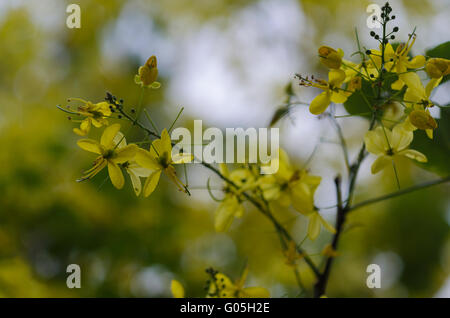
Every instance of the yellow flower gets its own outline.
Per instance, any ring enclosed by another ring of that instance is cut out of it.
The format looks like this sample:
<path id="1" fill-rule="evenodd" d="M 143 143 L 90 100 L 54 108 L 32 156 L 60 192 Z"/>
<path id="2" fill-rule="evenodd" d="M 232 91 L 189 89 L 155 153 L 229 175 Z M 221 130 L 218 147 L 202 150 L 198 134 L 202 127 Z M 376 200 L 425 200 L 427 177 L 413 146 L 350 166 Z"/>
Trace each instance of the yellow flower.
<path id="1" fill-rule="evenodd" d="M 409 115 L 409 120 L 412 125 L 419 129 L 424 129 L 429 137 L 429 138 L 433 138 L 433 129 L 437 128 L 437 124 L 430 114 L 428 108 L 434 106 L 430 100 L 430 96 L 433 89 L 438 85 L 440 80 L 432 79 L 427 85 L 425 89 L 419 77 L 416 73 L 408 73 L 410 74 L 399 75 L 404 80 L 408 87 L 405 93 L 404 98 L 405 104 L 408 106 L 406 110 Z"/>
<path id="2" fill-rule="evenodd" d="M 272 175 L 266 175 L 260 179 L 259 184 L 265 199 L 269 201 L 275 201 L 279 202 L 281 206 L 287 207 L 292 204 L 295 209 L 309 218 L 308 233 L 309 238 L 313 240 L 320 234 L 321 223 L 330 233 L 335 233 L 335 229 L 320 215 L 314 205 L 314 193 L 321 181 L 321 177 L 309 175 L 306 170 L 294 169 L 289 162 L 289 159 L 286 153 L 280 149 L 279 154 L 279 158 L 273 160 L 279 160 L 279 168 L 278 172 Z"/>
<path id="3" fill-rule="evenodd" d="M 121 169 L 119 165 L 129 161 L 133 160 L 136 154 L 137 146 L 133 144 L 124 146 L 120 148 L 117 147 L 117 142 L 113 141 L 120 129 L 120 124 L 113 124 L 105 129 L 101 137 L 100 142 L 92 139 L 82 139 L 77 142 L 79 147 L 87 151 L 95 153 L 99 155 L 95 161 L 92 168 L 85 172 L 85 176 L 79 181 L 90 179 L 107 166 L 109 175 L 112 183 L 117 189 L 121 189 L 124 184 L 124 178 Z"/>
<path id="4" fill-rule="evenodd" d="M 413 139 L 413 132 L 405 129 L 400 125 L 396 125 L 392 131 L 386 128 L 378 127 L 376 129 L 369 131 L 365 134 L 364 139 L 368 152 L 377 155 L 378 157 L 372 165 L 371 170 L 373 174 L 377 173 L 387 166 L 391 164 L 395 157 L 402 156 L 422 162 L 427 162 L 426 156 L 419 152 L 408 148 Z"/>
<path id="5" fill-rule="evenodd" d="M 295 209 L 302 213 L 308 213 L 314 209 L 313 197 L 316 189 L 321 181 L 321 177 L 309 175 L 306 170 L 295 169 L 290 163 L 289 159 L 285 151 L 280 149 L 279 154 L 279 158 L 272 160 L 279 160 L 278 164 L 279 168 L 276 174 L 265 175 L 258 181 L 263 192 L 264 198 L 269 201 L 276 201 L 282 206 L 287 207 L 292 204 Z"/>
<path id="6" fill-rule="evenodd" d="M 151 56 L 146 62 L 143 66 L 139 67 L 137 76 L 136 74 L 135 77 L 135 83 L 143 87 L 150 87 L 154 89 L 156 89 L 160 87 L 160 83 L 156 81 L 158 74 L 157 61 L 156 56 Z"/>
<path id="7" fill-rule="evenodd" d="M 84 136 L 88 134 L 92 125 L 98 128 L 109 125 L 106 117 L 110 117 L 112 112 L 111 109 L 112 105 L 106 102 L 101 102 L 94 104 L 92 102 L 81 99 L 76 98 L 72 98 L 68 101 L 75 100 L 80 101 L 85 104 L 78 107 L 77 111 L 79 115 L 85 116 L 85 119 L 81 120 L 80 128 L 74 128 L 73 131 L 80 136 Z"/>
<path id="8" fill-rule="evenodd" d="M 315 82 L 311 82 L 306 86 L 311 86 L 319 88 L 325 91 L 314 98 L 310 105 L 309 109 L 311 113 L 317 115 L 323 113 L 327 108 L 331 102 L 338 103 L 343 103 L 347 100 L 348 94 L 340 88 L 344 81 L 346 77 L 345 72 L 341 70 L 336 69 L 332 69 L 329 73 L 329 78 L 328 82 L 322 80 L 318 80 Z"/>
<path id="9" fill-rule="evenodd" d="M 231 280 L 231 279 L 224 274 L 210 269 L 207 271 L 214 277 L 209 281 L 209 285 L 207 297 L 210 298 L 270 298 L 270 292 L 266 288 L 260 287 L 244 287 L 245 283 L 248 273 L 248 267 L 246 267 L 243 272 L 242 276 L 234 283 Z"/>
<path id="10" fill-rule="evenodd" d="M 225 164 L 220 164 L 220 173 L 227 178 L 240 188 L 238 190 L 225 182 L 224 187 L 225 197 L 219 205 L 215 212 L 215 230 L 218 232 L 224 232 L 228 230 L 232 223 L 235 217 L 240 218 L 244 214 L 244 209 L 241 203 L 240 194 L 245 191 L 255 186 L 256 186 L 254 177 L 250 171 L 245 169 L 239 169 L 233 170 L 230 174 Z"/>
<path id="11" fill-rule="evenodd" d="M 450 74 L 450 60 L 442 58 L 432 58 L 428 60 L 426 64 L 425 69 L 427 73 L 430 77 L 435 79 L 439 79 L 446 75 Z"/>
<path id="12" fill-rule="evenodd" d="M 390 43 L 386 44 L 384 53 L 385 69 L 390 72 L 399 73 L 405 73 L 409 69 L 414 69 L 419 68 L 424 66 L 426 61 L 425 57 L 422 55 L 418 55 L 411 59 L 408 55 L 411 49 L 414 44 L 416 38 L 415 34 L 408 39 L 407 44 L 400 44 L 395 51 Z M 375 50 L 371 50 L 371 57 L 378 69 L 380 69 L 382 60 L 381 57 L 381 44 L 380 46 L 380 51 Z M 391 85 L 392 89 L 399 90 L 403 87 L 405 83 L 401 77 Z"/>
<path id="13" fill-rule="evenodd" d="M 132 161 L 127 161 L 121 164 L 130 177 L 132 183 L 133 189 L 137 197 L 141 192 L 142 186 L 140 177 L 148 177 L 152 171 L 143 167 L 139 166 L 135 160 L 130 160 Z M 121 132 L 118 132 L 114 139 L 114 143 L 117 145 L 117 150 L 127 146 L 126 138 L 124 136 Z"/>
<path id="14" fill-rule="evenodd" d="M 320 56 L 320 61 L 326 66 L 332 69 L 338 69 L 341 67 L 342 59 L 344 53 L 342 49 L 338 49 L 337 51 L 334 49 L 330 47 L 326 46 L 321 46 L 318 50 L 319 58 Z"/>
<path id="15" fill-rule="evenodd" d="M 136 154 L 136 161 L 139 165 L 152 171 L 148 177 L 144 186 L 143 191 L 145 197 L 149 196 L 155 189 L 159 181 L 162 172 L 164 172 L 177 186 L 180 190 L 186 192 L 186 187 L 178 178 L 173 164 L 178 164 L 191 162 L 193 158 L 191 154 L 178 154 L 172 158 L 172 143 L 168 132 L 165 128 L 161 134 L 161 138 L 153 141 L 149 151 L 139 148 Z"/>
<path id="16" fill-rule="evenodd" d="M 174 298 L 184 298 L 185 294 L 184 288 L 180 282 L 176 280 L 172 280 L 171 283 L 171 291 Z"/>

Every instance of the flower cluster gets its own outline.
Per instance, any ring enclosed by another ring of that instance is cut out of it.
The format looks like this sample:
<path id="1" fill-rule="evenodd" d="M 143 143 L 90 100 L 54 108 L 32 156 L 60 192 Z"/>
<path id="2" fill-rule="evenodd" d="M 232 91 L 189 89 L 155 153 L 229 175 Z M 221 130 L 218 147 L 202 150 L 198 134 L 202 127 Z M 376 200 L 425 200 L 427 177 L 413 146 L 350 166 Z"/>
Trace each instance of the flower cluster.
<path id="1" fill-rule="evenodd" d="M 329 69 L 328 80 L 305 77 L 297 75 L 300 81 L 300 85 L 319 88 L 323 91 L 312 100 L 309 107 L 311 113 L 317 115 L 326 111 L 330 103 L 343 104 L 354 94 L 362 94 L 365 100 L 373 100 L 377 102 L 373 105 L 369 105 L 377 123 L 371 131 L 367 132 L 364 139 L 369 152 L 379 156 L 372 166 L 372 173 L 376 173 L 389 164 L 396 156 L 404 156 L 422 162 L 427 162 L 426 156 L 416 151 L 407 148 L 413 139 L 413 131 L 419 129 L 425 131 L 429 138 L 433 139 L 433 130 L 437 128 L 437 123 L 430 113 L 430 109 L 435 105 L 430 99 L 433 89 L 438 86 L 444 76 L 450 74 L 450 60 L 439 58 L 427 58 L 423 55 L 411 56 L 411 50 L 416 39 L 415 31 L 408 35 L 407 43 L 391 43 L 399 29 L 395 26 L 389 34 L 386 29 L 389 21 L 395 20 L 395 16 L 391 14 L 392 9 L 388 3 L 382 8 L 382 17 L 383 32 L 381 36 L 371 30 L 370 34 L 379 44 L 379 49 L 370 49 L 356 52 L 362 58 L 359 64 L 344 59 L 344 53 L 342 49 L 334 49 L 325 45 L 318 49 L 319 61 Z M 393 104 L 401 106 L 403 110 L 391 132 L 383 123 L 383 110 L 387 112 Z M 418 72 L 428 74 L 428 81 L 425 86 Z M 362 87 L 369 87 L 365 91 Z"/>
<path id="2" fill-rule="evenodd" d="M 222 175 L 229 179 L 233 185 L 225 183 L 222 190 L 225 194 L 218 207 L 215 214 L 215 229 L 220 232 L 228 230 L 235 217 L 241 217 L 244 212 L 243 203 L 248 199 L 243 193 L 249 194 L 253 197 L 258 199 L 263 204 L 280 207 L 285 209 L 291 206 L 298 212 L 307 217 L 309 221 L 308 232 L 308 237 L 312 240 L 316 239 L 320 232 L 321 225 L 330 232 L 334 234 L 335 230 L 320 214 L 314 203 L 314 194 L 321 181 L 321 177 L 312 175 L 306 169 L 297 169 L 291 164 L 285 151 L 280 148 L 278 158 L 272 160 L 277 160 L 279 168 L 275 174 L 259 174 L 260 169 L 264 170 L 270 165 L 264 165 L 260 167 L 249 166 L 235 169 L 230 173 L 226 165 L 222 163 L 220 167 Z"/>
<path id="3" fill-rule="evenodd" d="M 187 163 L 193 159 L 191 154 L 182 154 L 172 157 L 172 144 L 167 129 L 162 130 L 161 137 L 154 133 L 158 138 L 152 141 L 143 141 L 151 145 L 148 151 L 138 146 L 141 142 L 127 144 L 125 135 L 120 131 L 121 125 L 117 123 L 111 124 L 107 119 L 128 119 L 135 125 L 137 119 L 126 113 L 123 108 L 123 100 L 117 101 L 116 97 L 108 93 L 105 101 L 94 103 L 78 98 L 72 98 L 68 101 L 77 101 L 83 103 L 73 112 L 69 106 L 65 109 L 60 109 L 82 118 L 78 119 L 69 118 L 74 122 L 80 122 L 80 128 L 72 129 L 77 135 L 84 136 L 88 135 L 92 125 L 98 128 L 105 127 L 99 141 L 88 138 L 80 139 L 77 143 L 80 148 L 98 155 L 93 164 L 78 181 L 90 180 L 106 167 L 112 184 L 118 189 L 122 189 L 125 183 L 123 170 L 129 175 L 134 192 L 138 197 L 142 191 L 144 196 L 148 196 L 154 191 L 163 172 L 175 183 L 179 190 L 186 192 L 186 187 L 177 175 L 174 164 Z M 144 65 L 140 67 L 134 81 L 143 88 L 157 89 L 161 86 L 156 80 L 158 73 L 156 56 L 151 56 Z M 142 187 L 141 177 L 147 179 Z M 132 113 L 137 112 L 132 108 Z"/>

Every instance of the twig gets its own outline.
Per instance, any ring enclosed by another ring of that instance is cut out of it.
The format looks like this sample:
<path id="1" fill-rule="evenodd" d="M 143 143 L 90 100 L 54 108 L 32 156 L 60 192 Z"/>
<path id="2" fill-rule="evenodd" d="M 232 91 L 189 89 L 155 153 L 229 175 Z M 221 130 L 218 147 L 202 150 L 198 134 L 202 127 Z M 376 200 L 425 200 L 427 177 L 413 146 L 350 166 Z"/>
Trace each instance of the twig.
<path id="1" fill-rule="evenodd" d="M 338 242 L 345 222 L 346 214 L 346 210 L 342 203 L 341 184 L 341 179 L 339 175 L 335 179 L 335 183 L 337 200 L 338 204 L 337 203 L 336 227 L 336 232 L 334 236 L 332 241 L 331 246 L 333 250 L 337 250 Z M 323 272 L 319 277 L 318 281 L 314 287 L 314 297 L 320 297 L 325 294 L 326 287 L 334 257 L 330 256 L 326 259 L 325 268 Z"/>
<path id="2" fill-rule="evenodd" d="M 422 189 L 436 185 L 442 184 L 450 181 L 450 176 L 449 176 L 442 179 L 432 181 L 424 183 L 419 184 L 402 190 L 392 193 L 375 198 L 369 199 L 358 203 L 348 208 L 348 212 L 353 211 L 362 207 L 375 203 L 389 199 Z"/>

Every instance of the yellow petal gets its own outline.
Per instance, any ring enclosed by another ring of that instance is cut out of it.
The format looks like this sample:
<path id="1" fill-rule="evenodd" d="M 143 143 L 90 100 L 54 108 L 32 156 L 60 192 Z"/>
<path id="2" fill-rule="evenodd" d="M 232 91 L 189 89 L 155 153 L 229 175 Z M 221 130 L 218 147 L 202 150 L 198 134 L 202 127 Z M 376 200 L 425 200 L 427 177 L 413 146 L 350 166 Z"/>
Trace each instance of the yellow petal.
<path id="1" fill-rule="evenodd" d="M 420 68 L 424 66 L 426 61 L 425 57 L 421 55 L 417 55 L 419 56 L 416 56 L 408 62 L 406 62 L 406 66 L 409 68 Z"/>
<path id="2" fill-rule="evenodd" d="M 309 109 L 312 114 L 317 115 L 321 114 L 322 113 L 326 110 L 330 103 L 330 94 L 327 92 L 322 92 L 322 93 L 315 97 L 311 103 Z"/>
<path id="3" fill-rule="evenodd" d="M 108 162 L 108 171 L 110 179 L 112 183 L 117 189 L 121 189 L 123 187 L 124 183 L 124 178 L 121 169 L 116 163 L 109 161 Z"/>
<path id="4" fill-rule="evenodd" d="M 386 140 L 383 132 L 381 127 L 376 128 L 376 129 L 366 132 L 364 139 L 367 151 L 373 154 L 377 155 L 384 154 L 387 149 L 388 149 Z"/>
<path id="5" fill-rule="evenodd" d="M 335 234 L 336 232 L 335 228 L 321 216 L 319 212 L 317 212 L 318 216 L 320 220 L 320 221 L 325 228 L 325 229 L 329 231 L 330 233 Z"/>
<path id="6" fill-rule="evenodd" d="M 100 144 L 96 141 L 91 139 L 82 139 L 77 141 L 77 145 L 84 150 L 98 154 L 102 154 L 102 148 Z"/>
<path id="7" fill-rule="evenodd" d="M 168 156 L 167 158 L 168 162 L 171 162 L 171 155 L 172 149 L 171 140 L 168 132 L 167 129 L 164 129 L 161 134 L 161 139 L 160 148 L 162 153 L 163 153 L 167 152 Z"/>
<path id="8" fill-rule="evenodd" d="M 227 165 L 224 163 L 220 163 L 219 165 L 219 169 L 220 171 L 223 176 L 228 177 L 229 175 L 229 173 Z"/>
<path id="9" fill-rule="evenodd" d="M 141 166 L 148 169 L 153 170 L 158 170 L 162 168 L 161 166 L 155 158 L 149 152 L 139 148 L 140 149 L 137 149 L 135 157 L 135 161 Z"/>
<path id="10" fill-rule="evenodd" d="M 78 128 L 73 128 L 73 132 L 78 135 L 81 136 L 85 136 L 89 133 L 86 131 L 84 131 Z"/>
<path id="11" fill-rule="evenodd" d="M 426 111 L 420 110 L 413 110 L 409 115 L 408 117 L 411 123 L 412 124 L 416 127 L 423 130 L 431 129 L 436 129 L 437 127 L 437 123 L 433 117 Z"/>
<path id="12" fill-rule="evenodd" d="M 416 95 L 425 95 L 425 90 L 423 86 L 419 76 L 414 72 L 409 72 L 404 74 L 400 74 L 399 77 L 403 82 L 405 82 L 408 87 L 412 89 L 417 91 Z"/>
<path id="13" fill-rule="evenodd" d="M 116 163 L 122 163 L 133 160 L 135 158 L 138 148 L 135 144 L 131 144 L 116 150 L 115 152 L 116 156 L 111 160 L 115 162 Z"/>
<path id="14" fill-rule="evenodd" d="M 450 72 L 450 60 L 445 59 L 441 58 L 432 58 L 427 61 L 426 66 L 426 71 L 429 76 L 434 79 L 437 79 L 449 74 Z"/>
<path id="15" fill-rule="evenodd" d="M 144 196 L 147 197 L 153 192 L 158 184 L 162 170 L 157 170 L 150 174 L 145 183 L 143 191 L 144 191 Z"/>
<path id="16" fill-rule="evenodd" d="M 215 230 L 218 232 L 224 232 L 228 230 L 232 223 L 234 219 L 236 210 L 238 209 L 239 204 L 234 196 L 227 198 L 220 204 L 215 213 Z"/>
<path id="17" fill-rule="evenodd" d="M 139 196 L 140 192 L 141 192 L 142 186 L 140 178 L 130 169 L 127 169 L 127 171 L 130 177 L 132 184 L 134 192 L 135 192 L 136 196 Z"/>
<path id="18" fill-rule="evenodd" d="M 113 142 L 116 148 L 118 149 L 122 148 L 127 145 L 127 142 L 125 137 L 123 133 L 119 131 L 116 135 L 113 140 Z"/>
<path id="19" fill-rule="evenodd" d="M 313 194 L 308 186 L 304 182 L 300 182 L 294 186 L 291 190 L 292 194 L 291 199 L 293 207 L 299 212 L 305 215 L 309 215 L 313 210 L 314 206 L 313 201 Z"/>
<path id="20" fill-rule="evenodd" d="M 384 52 L 387 57 L 391 56 L 395 54 L 395 52 L 391 44 L 392 43 L 387 43 L 385 47 L 385 52 Z M 381 52 L 379 54 L 381 57 Z"/>
<path id="21" fill-rule="evenodd" d="M 344 103 L 347 99 L 348 98 L 347 93 L 343 91 L 335 92 L 333 91 L 331 95 L 331 96 L 330 100 L 335 103 L 340 104 Z"/>
<path id="22" fill-rule="evenodd" d="M 320 219 L 317 212 L 313 213 L 309 218 L 308 232 L 308 236 L 311 240 L 315 240 L 318 236 L 320 233 Z"/>
<path id="23" fill-rule="evenodd" d="M 392 163 L 392 157 L 384 155 L 381 155 L 375 160 L 371 167 L 371 170 L 372 174 L 376 174 L 377 173 Z"/>
<path id="24" fill-rule="evenodd" d="M 398 153 L 397 155 L 406 156 L 406 157 L 423 163 L 427 162 L 427 159 L 425 155 L 418 151 L 411 149 L 407 149 Z"/>
<path id="25" fill-rule="evenodd" d="M 158 73 L 157 64 L 157 60 L 155 56 L 151 56 L 146 62 L 145 65 L 139 68 L 139 75 L 140 79 L 145 86 L 148 86 L 152 84 L 157 78 Z"/>
<path id="26" fill-rule="evenodd" d="M 433 89 L 438 86 L 441 81 L 444 78 L 442 77 L 438 78 L 432 78 L 428 83 L 426 86 L 425 90 L 426 96 L 427 97 L 429 98 Z"/>
<path id="27" fill-rule="evenodd" d="M 412 142 L 413 138 L 413 133 L 414 132 L 403 129 L 401 125 L 397 125 L 393 128 L 391 136 L 390 140 L 389 138 L 391 148 L 396 152 L 400 151 L 408 147 L 411 142 Z"/>
<path id="28" fill-rule="evenodd" d="M 127 168 L 128 170 L 132 170 L 135 175 L 141 177 L 147 177 L 151 174 L 152 170 L 142 167 L 135 162 L 136 161 L 130 161 Z"/>
<path id="29" fill-rule="evenodd" d="M 394 90 L 401 90 L 405 84 L 400 78 L 398 80 L 391 84 L 391 88 Z"/>
<path id="30" fill-rule="evenodd" d="M 346 76 L 344 71 L 339 69 L 332 69 L 329 73 L 328 75 L 330 84 L 336 87 L 340 85 L 344 81 Z"/>
<path id="31" fill-rule="evenodd" d="M 184 298 L 185 292 L 184 294 L 184 289 L 182 285 L 179 281 L 175 280 L 172 280 L 171 283 L 171 291 L 174 298 Z"/>
<path id="32" fill-rule="evenodd" d="M 341 65 L 343 53 L 342 49 L 339 52 L 330 47 L 326 46 L 323 46 L 318 49 L 318 52 L 320 57 L 320 61 L 326 66 L 333 69 L 339 69 Z"/>
<path id="33" fill-rule="evenodd" d="M 111 149 L 115 146 L 113 142 L 114 139 L 120 129 L 120 124 L 114 124 L 109 126 L 104 130 L 104 131 L 101 137 L 100 144 L 104 146 L 107 149 Z"/>

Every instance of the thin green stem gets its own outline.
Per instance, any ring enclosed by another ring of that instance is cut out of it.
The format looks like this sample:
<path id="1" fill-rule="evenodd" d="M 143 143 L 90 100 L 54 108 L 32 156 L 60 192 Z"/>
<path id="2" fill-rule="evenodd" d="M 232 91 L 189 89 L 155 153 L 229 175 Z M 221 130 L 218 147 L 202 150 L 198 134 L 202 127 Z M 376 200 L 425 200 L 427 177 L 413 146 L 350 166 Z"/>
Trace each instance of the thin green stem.
<path id="1" fill-rule="evenodd" d="M 341 127 L 335 118 L 331 113 L 329 116 L 328 116 L 335 127 L 337 133 L 339 138 L 344 157 L 344 160 L 348 173 L 350 173 L 350 162 L 348 152 L 348 150 L 345 139 L 343 135 L 342 129 Z"/>
<path id="2" fill-rule="evenodd" d="M 156 125 L 151 118 L 147 110 L 145 109 L 144 108 L 144 113 L 147 119 L 150 123 L 151 124 L 153 129 L 159 134 L 159 130 Z"/>
<path id="3" fill-rule="evenodd" d="M 168 128 L 168 132 L 170 132 L 177 121 L 182 113 L 184 109 L 184 107 L 182 107 L 178 113 L 175 119 L 172 123 L 169 129 Z"/>
<path id="4" fill-rule="evenodd" d="M 348 210 L 350 212 L 368 205 L 387 200 L 396 197 L 416 191 L 440 184 L 446 183 L 450 181 L 450 176 L 440 179 L 423 183 L 407 188 L 389 194 L 374 198 L 363 201 L 355 204 L 349 207 Z"/>

